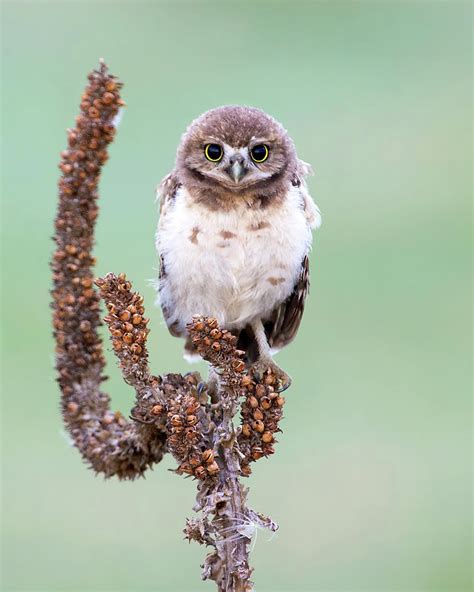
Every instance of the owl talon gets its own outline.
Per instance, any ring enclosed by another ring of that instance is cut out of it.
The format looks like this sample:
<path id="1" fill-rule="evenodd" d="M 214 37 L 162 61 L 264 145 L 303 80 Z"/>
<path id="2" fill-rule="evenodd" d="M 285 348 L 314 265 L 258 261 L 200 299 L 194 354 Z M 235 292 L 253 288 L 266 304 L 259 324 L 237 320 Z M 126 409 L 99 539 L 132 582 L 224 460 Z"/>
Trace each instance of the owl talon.
<path id="1" fill-rule="evenodd" d="M 264 381 L 266 377 L 265 375 L 274 377 L 274 381 L 272 384 L 276 392 L 282 392 L 289 388 L 292 381 L 289 375 L 287 374 L 277 365 L 271 359 L 261 358 L 251 367 L 251 373 L 254 379 L 258 384 Z"/>

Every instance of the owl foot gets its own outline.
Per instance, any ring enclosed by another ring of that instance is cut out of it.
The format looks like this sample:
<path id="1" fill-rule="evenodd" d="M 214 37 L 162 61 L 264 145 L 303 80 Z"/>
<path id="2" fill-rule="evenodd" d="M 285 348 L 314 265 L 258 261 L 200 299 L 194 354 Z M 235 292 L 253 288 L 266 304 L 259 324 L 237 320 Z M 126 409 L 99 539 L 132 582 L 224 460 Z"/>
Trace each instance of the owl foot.
<path id="1" fill-rule="evenodd" d="M 257 382 L 266 382 L 267 375 L 269 380 L 272 375 L 276 381 L 272 385 L 275 389 L 276 392 L 283 392 L 291 385 L 292 381 L 289 375 L 284 372 L 271 358 L 261 356 L 250 368 L 250 373 Z"/>

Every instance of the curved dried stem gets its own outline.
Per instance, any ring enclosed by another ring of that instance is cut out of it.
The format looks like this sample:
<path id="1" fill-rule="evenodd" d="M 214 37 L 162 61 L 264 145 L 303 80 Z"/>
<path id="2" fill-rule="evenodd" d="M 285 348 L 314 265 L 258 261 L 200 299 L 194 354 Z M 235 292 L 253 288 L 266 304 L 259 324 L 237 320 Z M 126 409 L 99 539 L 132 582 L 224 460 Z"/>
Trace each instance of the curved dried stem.
<path id="1" fill-rule="evenodd" d="M 110 399 L 102 390 L 104 359 L 98 329 L 100 324 L 99 297 L 93 286 L 93 267 L 95 260 L 92 255 L 95 221 L 98 214 L 97 189 L 101 168 L 108 158 L 107 148 L 115 134 L 114 120 L 123 102 L 120 96 L 121 83 L 108 73 L 105 63 L 101 63 L 100 68 L 89 75 L 89 83 L 82 97 L 80 114 L 76 120 L 76 127 L 68 131 L 68 149 L 61 153 L 58 212 L 55 223 L 56 250 L 53 257 L 53 323 L 56 342 L 56 365 L 59 385 L 63 394 L 61 405 L 65 424 L 75 444 L 84 458 L 97 472 L 129 479 L 141 475 L 147 467 L 161 460 L 164 451 L 165 436 L 147 426 L 126 421 L 121 414 L 110 411 Z"/>

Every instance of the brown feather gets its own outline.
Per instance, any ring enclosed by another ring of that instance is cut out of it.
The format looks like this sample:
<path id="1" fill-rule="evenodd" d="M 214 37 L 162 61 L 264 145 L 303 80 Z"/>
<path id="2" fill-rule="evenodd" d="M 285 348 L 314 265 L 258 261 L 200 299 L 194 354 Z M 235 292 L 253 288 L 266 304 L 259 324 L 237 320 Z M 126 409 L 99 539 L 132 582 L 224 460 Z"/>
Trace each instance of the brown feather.
<path id="1" fill-rule="evenodd" d="M 274 311 L 270 320 L 264 323 L 268 340 L 270 346 L 279 349 L 285 346 L 293 340 L 298 330 L 303 314 L 306 297 L 309 291 L 309 261 L 308 256 L 305 256 L 302 262 L 301 272 L 293 291 L 287 299 L 278 307 Z"/>

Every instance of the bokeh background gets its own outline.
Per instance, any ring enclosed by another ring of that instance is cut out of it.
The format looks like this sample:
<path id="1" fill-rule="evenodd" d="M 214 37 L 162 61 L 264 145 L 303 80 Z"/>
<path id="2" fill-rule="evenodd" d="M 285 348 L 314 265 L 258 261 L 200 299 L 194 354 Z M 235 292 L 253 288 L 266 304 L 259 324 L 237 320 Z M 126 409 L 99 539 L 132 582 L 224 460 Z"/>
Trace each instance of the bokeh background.
<path id="1" fill-rule="evenodd" d="M 283 122 L 296 142 L 300 156 L 315 167 L 309 186 L 324 215 L 312 257 L 312 290 L 298 340 L 279 355 L 279 362 L 295 379 L 287 398 L 285 427 L 274 458 L 256 464 L 250 481 L 250 504 L 278 521 L 281 530 L 272 538 L 260 531 L 252 555 L 258 591 L 462 591 L 471 589 L 470 358 L 471 24 L 470 2 L 86 2 L 3 2 L 3 81 L 2 342 L 3 373 L 2 578 L 5 591 L 166 591 L 211 590 L 213 585 L 200 582 L 200 564 L 206 550 L 183 542 L 182 529 L 193 504 L 196 484 L 173 475 L 174 460 L 168 458 L 143 480 L 131 483 L 107 482 L 88 471 L 65 437 L 58 408 L 59 393 L 54 378 L 49 303 L 51 238 L 56 204 L 57 162 L 66 140 L 65 128 L 73 124 L 87 73 L 102 55 L 124 82 L 127 108 L 101 182 L 101 211 L 97 232 L 98 273 L 126 271 L 149 303 L 153 368 L 157 371 L 186 371 L 181 342 L 167 335 L 148 280 L 156 275 L 154 186 L 173 166 L 175 148 L 187 124 L 206 109 L 230 102 L 259 106 Z M 109 353 L 109 387 L 115 407 L 127 414 L 133 397 Z"/>

